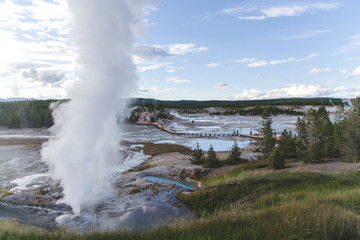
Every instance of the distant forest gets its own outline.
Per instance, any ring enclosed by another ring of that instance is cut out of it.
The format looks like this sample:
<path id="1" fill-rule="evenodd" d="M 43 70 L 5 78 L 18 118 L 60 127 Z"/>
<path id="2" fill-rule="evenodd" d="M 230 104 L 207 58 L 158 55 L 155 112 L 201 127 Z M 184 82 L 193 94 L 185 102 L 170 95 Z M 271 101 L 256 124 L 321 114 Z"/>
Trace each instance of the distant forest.
<path id="1" fill-rule="evenodd" d="M 199 109 L 213 107 L 230 108 L 242 108 L 267 105 L 268 106 L 275 106 L 283 105 L 300 106 L 308 105 L 319 106 L 323 105 L 325 106 L 342 105 L 343 103 L 342 99 L 336 98 L 284 98 L 278 99 L 256 100 L 245 100 L 233 101 L 221 100 L 201 101 L 189 100 L 171 101 L 167 101 L 152 99 L 136 98 L 131 101 L 131 106 L 139 106 L 146 107 L 149 105 L 153 105 L 157 106 L 160 105 L 165 108 L 186 109 Z"/>
<path id="2" fill-rule="evenodd" d="M 265 108 L 266 108 L 270 115 L 278 115 L 282 114 L 287 115 L 302 115 L 305 113 L 296 108 L 307 105 L 318 106 L 336 106 L 344 104 L 342 99 L 334 98 L 294 98 L 262 100 L 225 101 L 195 101 L 191 100 L 173 101 L 164 101 L 152 99 L 144 99 L 138 98 L 132 100 L 131 105 L 134 106 L 145 107 L 148 109 L 158 109 L 169 108 L 176 109 L 181 113 L 195 113 L 210 107 L 222 108 L 222 110 L 209 112 L 213 115 L 236 115 L 234 114 L 256 116 L 262 114 Z"/>
<path id="3" fill-rule="evenodd" d="M 326 106 L 339 105 L 343 104 L 341 99 L 333 98 L 293 98 L 283 99 L 261 100 L 231 101 L 195 101 L 191 100 L 187 101 L 165 101 L 150 99 L 137 98 L 135 99 L 131 99 L 130 107 L 136 106 L 145 107 L 149 109 L 154 109 L 172 108 L 184 112 L 198 109 L 202 109 L 212 107 L 226 108 L 226 112 L 221 113 L 230 115 L 234 114 L 251 115 L 262 114 L 262 107 L 265 105 L 273 109 L 273 114 L 300 114 L 300 113 L 290 108 L 284 109 L 277 108 L 276 106 L 284 105 L 297 107 L 296 106 L 310 105 L 317 106 L 323 105 Z M 32 128 L 49 127 L 53 125 L 52 113 L 49 107 L 51 103 L 58 101 L 68 101 L 66 100 L 23 100 L 25 101 L 0 102 L 0 126 L 5 126 L 11 128 Z M 248 107 L 253 107 L 252 110 L 244 109 Z M 212 114 L 220 114 L 216 112 Z"/>
<path id="4" fill-rule="evenodd" d="M 49 105 L 57 100 L 32 100 L 30 101 L 24 101 L 4 102 L 0 102 L 0 125 L 5 126 L 11 128 L 32 128 L 49 127 L 53 125 L 53 121 Z"/>

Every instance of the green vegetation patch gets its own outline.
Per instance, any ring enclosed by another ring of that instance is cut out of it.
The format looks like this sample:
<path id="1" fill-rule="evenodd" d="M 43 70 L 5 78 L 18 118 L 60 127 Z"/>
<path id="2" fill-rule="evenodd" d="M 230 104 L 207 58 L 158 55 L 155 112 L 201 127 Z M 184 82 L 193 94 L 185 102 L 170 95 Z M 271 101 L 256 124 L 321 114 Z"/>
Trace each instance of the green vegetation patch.
<path id="1" fill-rule="evenodd" d="M 210 183 L 208 179 L 205 182 L 205 188 L 193 193 L 185 194 L 179 193 L 177 198 L 183 202 L 192 209 L 200 216 L 205 216 L 225 209 L 229 209 L 236 205 L 244 206 L 256 209 L 261 208 L 278 205 L 284 202 L 287 198 L 292 200 L 303 199 L 307 199 L 314 194 L 325 193 L 328 195 L 336 192 L 359 187 L 360 173 L 342 174 L 328 174 L 312 172 L 293 172 L 283 171 L 275 173 L 269 172 L 252 172 L 250 173 L 240 168 L 214 180 Z M 343 203 L 342 206 L 351 208 L 350 205 Z M 360 201 L 360 196 L 355 202 Z M 238 175 L 236 177 L 236 171 L 238 171 Z"/>

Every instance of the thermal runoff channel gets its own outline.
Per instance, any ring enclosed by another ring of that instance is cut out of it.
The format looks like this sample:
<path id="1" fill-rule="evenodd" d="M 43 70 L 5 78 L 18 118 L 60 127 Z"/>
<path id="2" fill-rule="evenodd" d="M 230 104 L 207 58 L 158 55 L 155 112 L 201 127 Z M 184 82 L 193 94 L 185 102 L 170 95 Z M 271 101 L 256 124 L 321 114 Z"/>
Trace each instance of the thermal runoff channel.
<path id="1" fill-rule="evenodd" d="M 50 129 L 54 137 L 43 146 L 42 152 L 42 158 L 49 166 L 54 178 L 60 181 L 63 188 L 64 202 L 72 207 L 74 213 L 79 216 L 82 208 L 91 206 L 106 196 L 110 189 L 110 179 L 112 172 L 114 159 L 118 159 L 119 139 L 118 127 L 116 121 L 116 116 L 122 109 L 119 105 L 118 99 L 124 98 L 136 89 L 136 68 L 131 58 L 132 48 L 134 41 L 134 29 L 142 22 L 142 15 L 145 1 L 123 0 L 72 0 L 67 2 L 73 14 L 74 22 L 73 38 L 78 45 L 79 53 L 79 60 L 83 66 L 80 80 L 69 94 L 71 101 L 56 108 L 54 112 L 54 126 Z"/>

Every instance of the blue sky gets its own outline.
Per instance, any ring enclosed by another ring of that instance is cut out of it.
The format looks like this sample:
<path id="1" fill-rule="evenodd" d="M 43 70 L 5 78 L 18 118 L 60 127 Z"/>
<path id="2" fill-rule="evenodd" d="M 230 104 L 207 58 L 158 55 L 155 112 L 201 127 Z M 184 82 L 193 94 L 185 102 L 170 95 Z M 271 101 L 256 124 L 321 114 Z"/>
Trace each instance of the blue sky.
<path id="1" fill-rule="evenodd" d="M 250 0 L 246 1 L 184 0 L 160 0 L 150 8 L 145 9 L 145 27 L 137 38 L 132 57 L 138 68 L 138 90 L 132 96 L 150 98 L 179 100 L 184 99 L 226 99 L 230 100 L 290 97 L 354 97 L 360 95 L 360 14 L 360 0 L 332 1 L 284 1 Z M 64 98 L 82 69 L 77 60 L 77 47 L 70 41 L 71 17 L 65 0 L 46 1 L 42 0 L 23 1 L 0 0 L 0 36 L 3 40 L 0 49 L 0 98 L 21 97 L 44 98 Z"/>

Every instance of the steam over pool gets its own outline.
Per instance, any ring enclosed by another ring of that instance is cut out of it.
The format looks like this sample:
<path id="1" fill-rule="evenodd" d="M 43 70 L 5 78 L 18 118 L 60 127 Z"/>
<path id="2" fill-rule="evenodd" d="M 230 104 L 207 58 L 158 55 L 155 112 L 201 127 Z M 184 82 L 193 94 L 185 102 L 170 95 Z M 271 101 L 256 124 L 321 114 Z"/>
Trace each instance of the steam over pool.
<path id="1" fill-rule="evenodd" d="M 124 0 L 108 0 L 104 1 L 92 0 L 70 0 L 68 4 L 73 14 L 75 27 L 73 36 L 79 48 L 80 61 L 83 65 L 82 76 L 71 92 L 70 97 L 71 101 L 62 105 L 54 111 L 54 119 L 55 123 L 51 130 L 54 137 L 45 144 L 41 152 L 42 158 L 49 166 L 54 178 L 59 180 L 64 190 L 64 201 L 71 206 L 75 214 L 79 215 L 82 208 L 93 205 L 108 194 L 110 179 L 114 170 L 113 166 L 118 159 L 119 135 L 117 130 L 116 115 L 121 111 L 123 106 L 119 106 L 117 99 L 125 97 L 135 89 L 136 69 L 131 57 L 132 47 L 134 38 L 133 33 L 133 27 L 142 21 L 144 1 Z"/>

